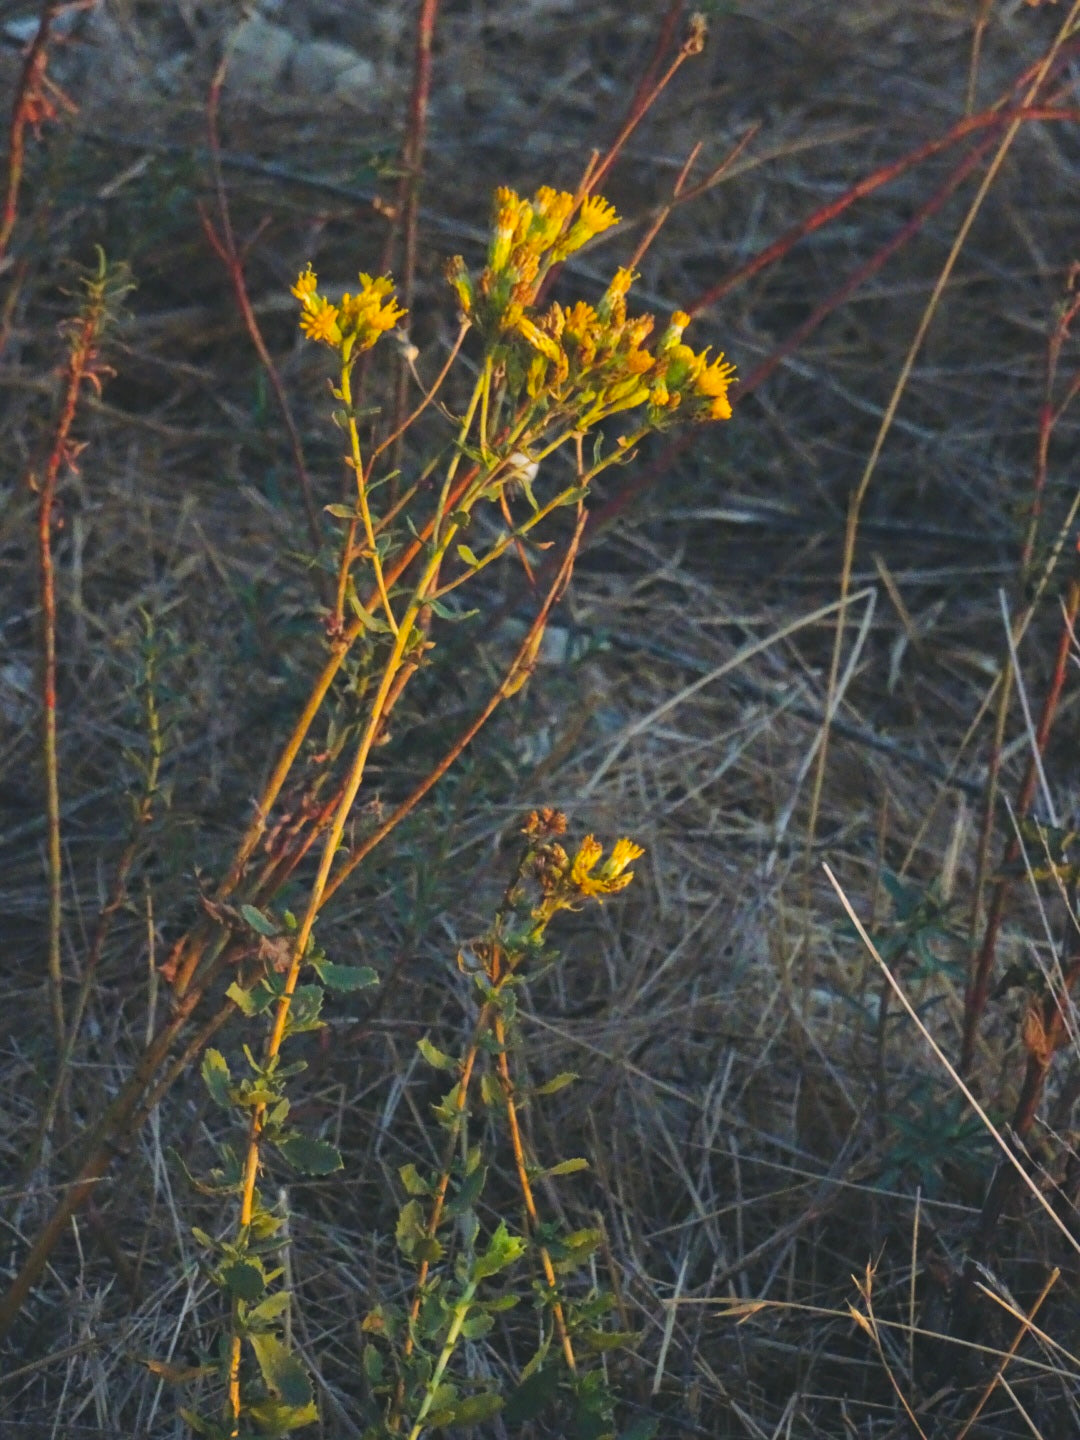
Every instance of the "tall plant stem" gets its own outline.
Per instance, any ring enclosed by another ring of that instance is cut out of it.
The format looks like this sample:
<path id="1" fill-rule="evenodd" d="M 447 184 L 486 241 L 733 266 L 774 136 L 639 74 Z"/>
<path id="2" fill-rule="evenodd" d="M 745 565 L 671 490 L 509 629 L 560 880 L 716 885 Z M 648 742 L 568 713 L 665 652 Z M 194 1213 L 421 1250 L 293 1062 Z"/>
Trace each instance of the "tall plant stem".
<path id="1" fill-rule="evenodd" d="M 325 840 L 320 863 L 296 937 L 292 956 L 264 1055 L 267 1062 L 279 1055 L 295 990 L 333 864 L 363 778 L 370 752 L 384 717 L 385 705 L 406 658 L 406 651 L 428 591 L 443 561 L 444 549 L 439 547 L 429 560 L 398 629 L 377 690 L 334 817 Z M 238 1228 L 244 1234 L 251 1223 L 260 1158 L 260 1142 L 267 1110 L 264 1103 L 253 1110 L 244 1168 Z M 230 1348 L 228 1407 L 236 1436 L 241 1412 L 240 1371 L 242 1338 L 235 1326 Z M 448 539 L 456 527 L 449 526 Z"/>

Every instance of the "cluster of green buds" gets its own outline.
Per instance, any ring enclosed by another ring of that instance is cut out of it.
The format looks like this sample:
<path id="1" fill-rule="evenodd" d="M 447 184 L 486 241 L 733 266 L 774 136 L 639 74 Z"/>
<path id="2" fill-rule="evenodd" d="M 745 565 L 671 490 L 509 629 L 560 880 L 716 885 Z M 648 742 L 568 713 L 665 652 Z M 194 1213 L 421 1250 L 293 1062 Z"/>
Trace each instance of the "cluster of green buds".
<path id="1" fill-rule="evenodd" d="M 581 301 L 568 306 L 555 302 L 542 311 L 535 308 L 541 285 L 551 268 L 619 220 L 612 206 L 599 195 L 579 201 L 571 194 L 542 187 L 530 203 L 506 188 L 497 192 L 487 263 L 477 281 L 471 277 L 461 256 L 452 258 L 445 273 L 457 294 L 463 315 L 475 326 L 504 367 L 508 391 L 552 412 L 578 416 L 581 431 L 614 414 L 645 406 L 648 429 L 663 428 L 677 413 L 688 421 L 727 420 L 732 412 L 728 393 L 736 372 L 721 354 L 710 360 L 708 351 L 696 352 L 681 341 L 691 317 L 677 310 L 653 349 L 646 346 L 655 324 L 653 315 L 628 316 L 626 298 L 635 277 L 631 269 L 618 269 L 597 307 Z"/>

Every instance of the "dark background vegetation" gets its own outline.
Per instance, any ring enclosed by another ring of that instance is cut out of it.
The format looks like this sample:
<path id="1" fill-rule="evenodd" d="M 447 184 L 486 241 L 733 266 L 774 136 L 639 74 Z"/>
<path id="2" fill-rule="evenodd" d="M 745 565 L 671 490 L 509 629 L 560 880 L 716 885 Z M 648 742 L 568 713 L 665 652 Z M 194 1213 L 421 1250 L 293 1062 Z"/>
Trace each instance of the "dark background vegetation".
<path id="1" fill-rule="evenodd" d="M 837 598 L 846 516 L 912 337 L 978 180 L 963 188 L 718 425 L 669 463 L 589 543 L 537 674 L 399 836 L 361 871 L 319 932 L 331 955 L 380 970 L 379 999 L 342 1005 L 301 1088 L 304 1106 L 345 1148 L 343 1175 L 290 1187 L 299 1344 L 322 1380 L 323 1434 L 349 1437 L 361 1315 L 398 1274 L 392 1238 L 402 1162 L 429 1153 L 433 1089 L 414 1042 L 458 1034 L 471 1004 L 454 957 L 506 884 L 522 815 L 539 803 L 566 809 L 573 833 L 630 834 L 648 849 L 629 892 L 559 932 L 564 964 L 528 994 L 528 1065 L 537 1079 L 571 1068 L 582 1078 L 531 1115 L 541 1153 L 593 1159 L 558 1191 L 571 1222 L 605 1227 L 603 1265 L 640 1344 L 609 1362 L 630 1421 L 655 1414 L 661 1435 L 800 1439 L 916 1435 L 898 1386 L 927 1436 L 956 1436 L 1018 1324 L 991 1302 L 963 1335 L 952 1311 L 955 1286 L 993 1167 L 993 1148 L 904 1016 L 881 1017 L 881 981 L 821 874 L 824 859 L 884 940 L 922 928 L 927 947 L 895 945 L 903 981 L 948 1053 L 956 1058 L 990 723 L 964 738 L 1006 653 L 999 591 L 1017 609 L 1049 333 L 1076 256 L 1077 130 L 1033 123 L 1021 130 L 974 225 L 916 363 L 868 491 L 855 557 L 856 600 L 818 814 L 809 828 L 835 615 L 775 635 Z M 289 285 L 309 258 L 330 285 L 378 269 L 407 104 L 414 5 L 301 0 L 257 13 L 189 0 L 110 0 L 79 20 L 51 70 L 79 108 L 33 147 L 5 294 L 19 276 L 0 364 L 0 893 L 0 1269 L 13 1267 L 47 1209 L 49 1189 L 22 1174 L 55 1058 L 42 979 L 46 903 L 38 730 L 33 498 L 24 485 L 46 435 L 72 260 L 127 259 L 138 284 L 108 356 L 117 374 L 80 420 L 88 447 L 62 495 L 60 700 L 68 961 L 76 972 L 128 823 L 126 751 L 145 744 L 135 685 L 147 613 L 153 618 L 167 732 L 166 793 L 104 958 L 75 1072 L 76 1119 L 112 1095 L 165 998 L 154 972 L 222 863 L 320 655 L 304 516 L 278 414 L 196 210 L 209 199 L 205 91 L 228 34 L 247 23 L 221 107 L 225 176 L 238 236 L 252 235 L 247 281 L 303 430 L 320 506 L 338 499 L 342 478 L 320 357 L 299 341 Z M 856 181 L 954 125 L 999 98 L 1054 37 L 1063 5 L 764 0 L 712 6 L 710 44 L 663 95 L 604 188 L 625 219 L 565 282 L 594 299 L 701 141 L 700 175 L 755 130 L 720 184 L 673 216 L 641 267 L 641 301 L 661 313 L 689 302 Z M 90 1437 L 181 1435 L 175 1398 L 139 1361 L 191 1355 L 210 1330 L 216 1297 L 198 1277 L 189 1225 L 211 1221 L 169 1154 L 207 1164 L 216 1123 L 193 1077 L 178 1084 L 63 1246 L 4 1359 L 0 1435 Z M 455 251 L 477 263 L 493 186 L 574 185 L 590 148 L 609 143 L 657 41 L 664 5 L 446 0 L 438 22 L 412 337 L 433 374 L 456 324 L 440 266 Z M 942 185 L 961 153 L 954 148 L 859 201 L 701 315 L 693 332 L 751 373 Z M 394 801 L 476 706 L 519 621 L 461 627 L 381 754 L 374 791 Z M 1068 1351 L 1075 1344 L 1076 1254 L 1019 1198 L 999 1226 L 983 1280 L 1025 1310 L 1056 1264 L 1065 1268 L 1038 1323 Z M 1076 1436 L 1079 1361 L 1029 1337 L 972 1436 L 1041 1435 Z M 1034 1138 L 1036 1177 L 1075 1222 L 1063 1184 L 1074 1170 L 1078 1056 L 1070 1046 L 1056 1061 Z M 972 1078 L 992 1115 L 1009 1118 L 1024 1067 L 1015 993 L 990 1002 Z M 999 966 L 1076 948 L 1059 915 L 1018 894 L 1007 917 Z M 1045 557 L 1075 486 L 1075 425 L 1066 415 L 1053 437 L 1039 555 Z M 1075 672 L 1045 759 L 1057 811 L 1076 819 Z M 1061 623 L 1056 577 L 1020 649 L 1023 681 L 1037 711 Z M 892 1377 L 847 1309 L 869 1264 Z M 1009 796 L 1029 753 L 1015 706 L 1003 766 Z M 510 567 L 476 601 L 491 615 L 521 593 Z M 662 452 L 659 443 L 598 497 L 610 502 Z M 511 1338 L 475 1363 L 520 1363 Z M 0 56 L 3 93 L 13 94 L 19 54 Z M 757 653 L 704 680 L 757 640 Z"/>

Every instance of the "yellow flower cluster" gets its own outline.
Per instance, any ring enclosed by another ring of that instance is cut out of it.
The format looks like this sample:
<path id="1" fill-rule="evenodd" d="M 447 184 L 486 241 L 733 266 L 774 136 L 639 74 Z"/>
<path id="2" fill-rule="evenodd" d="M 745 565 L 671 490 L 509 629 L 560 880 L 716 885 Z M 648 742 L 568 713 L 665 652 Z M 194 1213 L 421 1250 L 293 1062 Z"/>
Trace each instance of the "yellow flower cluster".
<path id="1" fill-rule="evenodd" d="M 582 898 L 599 898 L 622 890 L 631 883 L 634 873 L 626 868 L 644 853 L 643 849 L 626 837 L 616 841 L 607 860 L 600 866 L 603 847 L 594 837 L 588 835 L 582 843 L 571 864 L 569 878 L 571 886 Z"/>
<path id="2" fill-rule="evenodd" d="M 560 263 L 596 236 L 619 222 L 611 203 L 598 196 L 589 196 L 578 202 L 573 194 L 544 186 L 529 202 L 507 187 L 497 188 L 486 267 L 474 285 L 461 256 L 452 258 L 446 274 L 457 292 L 463 313 L 489 338 L 515 329 L 527 308 L 534 304 L 541 283 L 553 265 Z"/>
<path id="3" fill-rule="evenodd" d="M 406 312 L 395 302 L 393 281 L 387 276 L 374 278 L 362 272 L 359 276 L 361 289 L 355 296 L 346 292 L 338 305 L 319 294 L 317 277 L 309 264 L 290 291 L 301 303 L 300 328 L 307 338 L 326 344 L 340 353 L 342 360 L 347 362 L 352 356 L 372 348 L 381 336 L 396 325 Z"/>
<path id="4" fill-rule="evenodd" d="M 521 316 L 514 329 L 531 349 L 518 382 L 533 401 L 546 396 L 550 403 L 581 413 L 583 427 L 609 415 L 646 405 L 649 426 L 661 428 L 677 409 L 692 420 L 727 420 L 732 413 L 728 392 L 736 371 L 721 355 L 710 361 L 708 351 L 696 352 L 680 341 L 690 317 L 677 311 L 653 351 L 645 347 L 655 323 L 651 314 L 628 318 L 625 298 L 634 278 L 630 271 L 619 268 L 597 308 L 580 301 L 567 308 L 556 302 L 540 317 Z M 507 368 L 512 387 L 517 377 L 512 361 Z"/>
<path id="5" fill-rule="evenodd" d="M 653 316 L 627 317 L 626 297 L 635 277 L 630 270 L 619 268 L 597 307 L 581 301 L 567 307 L 555 302 L 541 314 L 534 309 L 541 282 L 550 268 L 619 220 L 612 206 L 600 196 L 589 196 L 577 206 L 573 195 L 543 186 L 530 202 L 506 187 L 497 191 L 486 267 L 475 283 L 460 255 L 449 262 L 446 273 L 466 317 L 472 321 L 486 341 L 497 346 L 510 392 L 577 418 L 582 430 L 613 414 L 645 405 L 648 426 L 661 429 L 678 411 L 689 420 L 728 420 L 732 413 L 729 392 L 736 370 L 720 355 L 710 360 L 708 351 L 696 352 L 681 342 L 690 316 L 677 311 L 653 351 L 645 347 L 654 325 Z"/>

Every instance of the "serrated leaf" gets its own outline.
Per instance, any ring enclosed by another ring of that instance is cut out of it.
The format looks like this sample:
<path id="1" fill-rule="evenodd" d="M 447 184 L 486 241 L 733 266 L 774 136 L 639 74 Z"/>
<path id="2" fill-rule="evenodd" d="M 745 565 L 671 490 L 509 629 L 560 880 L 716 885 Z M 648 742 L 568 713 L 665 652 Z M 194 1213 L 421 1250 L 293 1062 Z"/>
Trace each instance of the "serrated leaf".
<path id="1" fill-rule="evenodd" d="M 339 992 L 351 993 L 377 985 L 379 981 L 378 973 L 369 966 L 357 966 L 338 964 L 323 960 L 315 967 L 320 978 L 328 989 Z"/>
<path id="2" fill-rule="evenodd" d="M 589 1161 L 582 1157 L 576 1157 L 558 1163 L 545 1172 L 548 1178 L 576 1173 L 589 1168 Z"/>
<path id="3" fill-rule="evenodd" d="M 266 938 L 276 937 L 280 932 L 276 923 L 256 907 L 249 904 L 242 904 L 239 908 L 242 916 L 249 927 Z"/>
<path id="4" fill-rule="evenodd" d="M 302 1173 L 317 1176 L 324 1176 L 343 1168 L 343 1162 L 339 1151 L 330 1142 L 301 1135 L 296 1135 L 277 1142 L 276 1147 L 289 1164 Z"/>
<path id="5" fill-rule="evenodd" d="M 554 1094 L 580 1078 L 576 1072 L 561 1072 L 535 1089 L 535 1094 L 539 1096 L 548 1096 Z"/>
<path id="6" fill-rule="evenodd" d="M 237 1259 L 222 1266 L 220 1273 L 222 1282 L 231 1295 L 247 1302 L 256 1302 L 265 1292 L 266 1278 L 262 1265 L 253 1259 Z"/>
<path id="7" fill-rule="evenodd" d="M 414 1199 L 407 1202 L 402 1208 L 399 1214 L 395 1232 L 395 1237 L 399 1248 L 406 1257 L 411 1257 L 418 1242 L 426 1236 L 423 1220 L 423 1210 L 418 1200 Z"/>
<path id="8" fill-rule="evenodd" d="M 259 990 L 246 990 L 234 981 L 226 990 L 226 996 L 233 1001 L 245 1016 L 250 1018 L 255 1016 L 264 1006 L 260 1003 Z M 267 1001 L 271 998 L 267 995 Z"/>
<path id="9" fill-rule="evenodd" d="M 231 1074 L 227 1063 L 220 1051 L 210 1047 L 204 1054 L 201 1066 L 201 1074 L 207 1090 L 212 1100 L 223 1108 L 231 1108 Z"/>
<path id="10" fill-rule="evenodd" d="M 476 1281 L 496 1274 L 515 1262 L 525 1251 L 527 1242 L 521 1237 L 510 1234 L 504 1222 L 500 1222 L 483 1254 L 476 1256 L 470 1268 L 472 1277 Z"/>
<path id="11" fill-rule="evenodd" d="M 271 1332 L 247 1335 L 267 1388 L 288 1407 L 304 1407 L 310 1405 L 312 1398 L 311 1382 L 303 1365 L 279 1336 Z"/>
<path id="12" fill-rule="evenodd" d="M 480 567 L 480 562 L 471 548 L 464 544 L 458 544 L 456 548 L 459 556 L 465 564 L 471 569 L 476 569 Z"/>
<path id="13" fill-rule="evenodd" d="M 457 1071 L 458 1063 L 455 1059 L 439 1049 L 427 1037 L 423 1037 L 417 1041 L 417 1047 L 426 1061 L 435 1068 L 444 1071 Z"/>
<path id="14" fill-rule="evenodd" d="M 411 1196 L 427 1196 L 430 1192 L 430 1187 L 420 1174 L 415 1164 L 411 1162 L 399 1167 L 399 1175 L 406 1192 Z"/>

